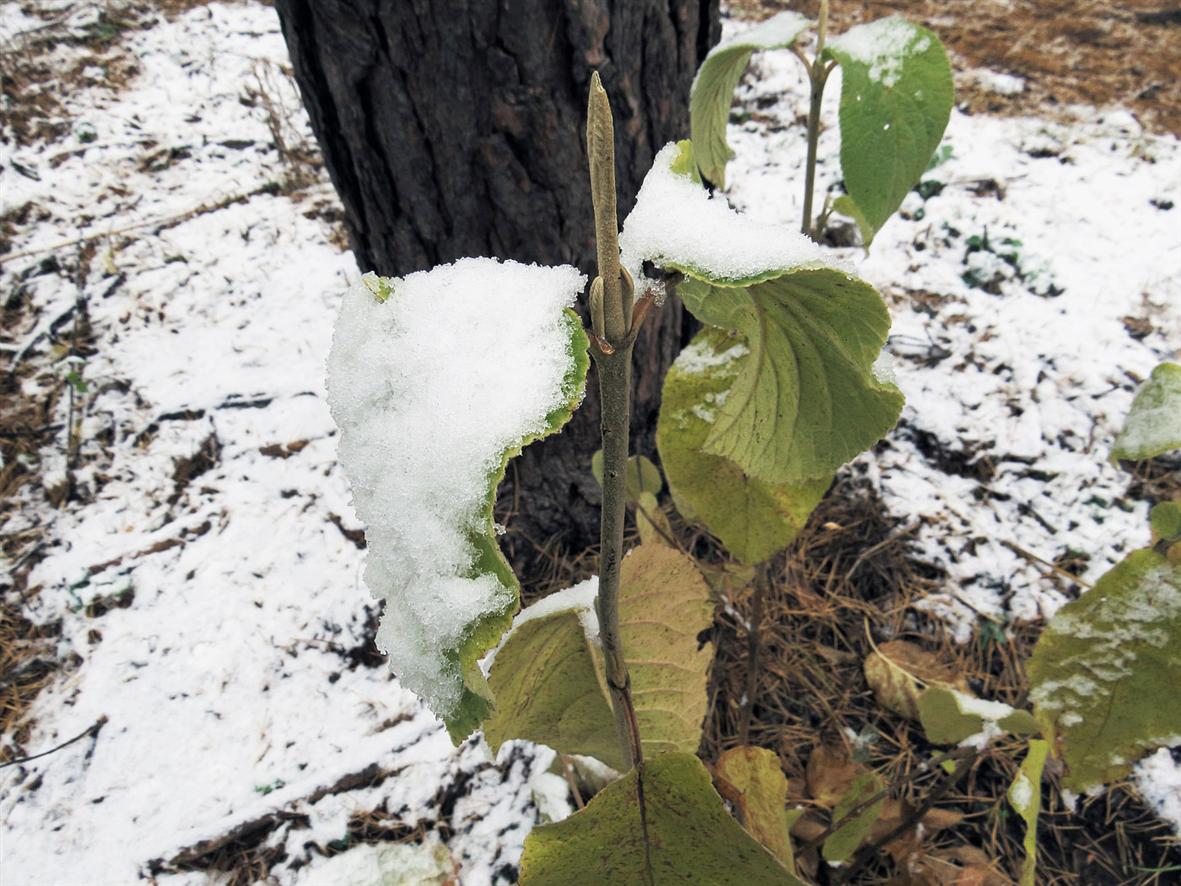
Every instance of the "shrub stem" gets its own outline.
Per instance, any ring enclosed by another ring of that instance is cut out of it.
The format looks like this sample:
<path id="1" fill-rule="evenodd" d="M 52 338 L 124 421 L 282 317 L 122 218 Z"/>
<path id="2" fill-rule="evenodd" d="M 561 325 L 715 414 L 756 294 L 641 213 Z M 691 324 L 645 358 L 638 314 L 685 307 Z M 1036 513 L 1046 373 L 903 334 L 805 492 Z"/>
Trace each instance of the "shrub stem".
<path id="1" fill-rule="evenodd" d="M 594 336 L 591 352 L 596 361 L 601 401 L 601 425 L 603 460 L 603 499 L 600 524 L 599 586 L 596 607 L 607 682 L 624 758 L 637 768 L 643 760 L 638 724 L 631 696 L 629 675 L 620 635 L 618 608 L 626 501 L 625 479 L 629 442 L 632 354 L 635 337 L 632 328 L 632 288 L 630 278 L 620 266 L 615 192 L 613 123 L 609 103 L 597 72 L 592 77 L 588 104 L 587 143 L 600 275 L 591 287 L 591 312 Z"/>
<path id="2" fill-rule="evenodd" d="M 810 86 L 810 105 L 807 126 L 807 154 L 805 172 L 805 184 L 802 229 L 802 233 L 813 238 L 812 223 L 813 200 L 817 152 L 823 94 L 829 70 L 824 62 L 823 53 L 827 34 L 828 14 L 828 0 L 821 0 L 820 6 L 817 45 L 815 56 L 807 70 Z"/>

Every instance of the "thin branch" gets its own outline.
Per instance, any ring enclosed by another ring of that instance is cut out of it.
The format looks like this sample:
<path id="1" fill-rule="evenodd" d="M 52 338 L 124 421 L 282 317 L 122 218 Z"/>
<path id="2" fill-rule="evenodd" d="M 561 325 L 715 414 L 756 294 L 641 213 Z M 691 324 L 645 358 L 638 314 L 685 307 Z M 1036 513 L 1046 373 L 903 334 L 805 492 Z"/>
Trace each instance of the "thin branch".
<path id="1" fill-rule="evenodd" d="M 48 750 L 0 764 L 0 769 L 22 764 L 54 753 L 88 736 L 96 736 L 109 719 L 105 715 L 101 715 L 90 727 L 72 738 Z"/>

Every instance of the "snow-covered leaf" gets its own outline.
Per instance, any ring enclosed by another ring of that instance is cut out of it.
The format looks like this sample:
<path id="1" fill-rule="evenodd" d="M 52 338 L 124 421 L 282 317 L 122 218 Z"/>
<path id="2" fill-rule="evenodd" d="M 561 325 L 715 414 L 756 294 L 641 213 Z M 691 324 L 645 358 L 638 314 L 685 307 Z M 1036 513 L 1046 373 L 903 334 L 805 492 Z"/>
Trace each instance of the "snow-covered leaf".
<path id="1" fill-rule="evenodd" d="M 832 40 L 824 49 L 825 56 L 835 59 L 842 68 L 842 88 L 839 111 L 841 135 L 841 166 L 849 196 L 860 214 L 854 216 L 862 230 L 866 246 L 924 173 L 947 125 L 955 93 L 948 59 L 939 39 L 931 32 L 895 15 L 870 23 L 857 25 Z"/>
<path id="2" fill-rule="evenodd" d="M 873 286 L 833 265 L 816 244 L 789 228 L 756 224 L 737 215 L 726 204 L 671 168 L 682 148 L 671 145 L 659 152 L 620 238 L 626 263 L 639 275 L 643 260 L 686 275 L 677 290 L 685 305 L 702 323 L 738 333 L 743 347 L 737 373 L 722 403 L 718 403 L 702 451 L 729 459 L 750 477 L 776 484 L 821 480 L 882 437 L 897 420 L 904 399 L 896 386 L 873 372 L 891 325 L 886 306 Z"/>
<path id="3" fill-rule="evenodd" d="M 856 808 L 881 792 L 885 785 L 880 776 L 872 772 L 864 772 L 855 778 L 838 801 L 832 813 L 832 821 L 836 823 L 845 820 L 827 838 L 822 847 L 822 855 L 827 862 L 836 863 L 847 861 L 867 836 L 880 815 L 885 798 L 880 798 L 854 814 L 850 815 Z"/>
<path id="4" fill-rule="evenodd" d="M 1099 579 L 1095 586 L 1077 600 L 1064 606 L 1048 623 L 1033 652 L 1028 668 L 1035 713 L 1056 735 L 1058 747 L 1068 768 L 1064 784 L 1077 793 L 1126 775 L 1139 758 L 1158 747 L 1175 744 L 1181 734 L 1181 706 L 1178 702 L 1178 688 L 1181 684 L 1181 567 L 1154 550 L 1136 550 Z"/>
<path id="5" fill-rule="evenodd" d="M 446 723 L 455 742 L 470 734 L 491 710 L 491 700 L 476 661 L 498 642 L 518 606 L 518 585 L 496 542 L 492 502 L 508 461 L 524 446 L 559 429 L 582 399 L 588 362 L 586 336 L 570 306 L 585 284 L 584 276 L 571 267 L 544 268 L 488 259 L 465 260 L 384 282 L 372 276 L 354 286 L 341 304 L 329 359 L 328 387 L 333 416 L 341 430 L 340 460 L 350 480 L 358 516 L 367 526 L 366 585 L 386 606 L 377 640 L 403 685 L 417 692 Z"/>
<path id="6" fill-rule="evenodd" d="M 647 760 L 641 770 L 633 770 L 598 793 L 583 810 L 560 822 L 535 828 L 526 840 L 520 866 L 520 886 L 600 886 L 606 884 L 657 886 L 692 883 L 714 886 L 804 886 L 728 814 L 702 763 L 691 753 L 669 753 Z"/>
<path id="7" fill-rule="evenodd" d="M 1181 447 L 1181 364 L 1163 363 L 1154 368 L 1149 379 L 1137 391 L 1123 428 L 1116 438 L 1113 453 L 1117 459 L 1140 460 L 1154 457 Z"/>
<path id="8" fill-rule="evenodd" d="M 1006 732 L 1022 734 L 1037 734 L 1040 730 L 1038 723 L 1030 713 L 999 702 L 980 699 L 952 688 L 941 686 L 930 686 L 919 695 L 918 704 L 921 723 L 928 740 L 937 744 L 975 744 L 981 747 L 992 738 Z"/>
<path id="9" fill-rule="evenodd" d="M 626 768 L 616 730 L 598 640 L 598 629 L 592 605 L 597 584 L 586 583 L 547 598 L 523 610 L 491 664 L 489 682 L 496 697 L 496 709 L 485 724 L 485 732 L 494 750 L 509 739 L 527 739 L 547 745 L 564 754 L 590 755 L 619 770 Z M 631 679 L 632 694 L 646 754 L 697 750 L 708 699 L 706 691 L 712 648 L 698 648 L 697 635 L 712 622 L 708 588 L 690 557 L 664 545 L 643 545 L 629 553 L 622 563 L 619 607 L 620 635 Z"/>
<path id="10" fill-rule="evenodd" d="M 830 476 L 800 484 L 772 484 L 748 476 L 736 463 L 705 451 L 705 444 L 722 403 L 726 400 L 750 350 L 732 335 L 718 329 L 705 329 L 684 349 L 666 376 L 657 428 L 657 442 L 675 504 L 685 519 L 700 523 L 721 540 L 731 554 L 743 563 L 756 564 L 765 561 L 793 541 L 828 487 Z"/>
<path id="11" fill-rule="evenodd" d="M 699 68 L 692 86 L 690 102 L 690 119 L 691 137 L 702 174 L 719 187 L 725 187 L 725 166 L 735 156 L 726 139 L 726 130 L 735 89 L 754 51 L 790 47 L 813 22 L 795 11 L 783 11 L 754 27 L 720 43 L 711 50 Z"/>
<path id="12" fill-rule="evenodd" d="M 768 749 L 748 746 L 730 748 L 720 755 L 715 765 L 716 775 L 727 782 L 737 793 L 737 813 L 740 823 L 790 871 L 794 870 L 794 859 L 784 810 L 787 799 L 788 783 L 776 754 Z"/>
<path id="13" fill-rule="evenodd" d="M 1024 840 L 1025 857 L 1022 864 L 1020 886 L 1035 886 L 1038 817 L 1041 803 L 1041 777 L 1049 749 L 1049 742 L 1038 739 L 1031 739 L 1027 754 L 1007 792 L 1007 799 L 1025 822 L 1026 830 Z"/>

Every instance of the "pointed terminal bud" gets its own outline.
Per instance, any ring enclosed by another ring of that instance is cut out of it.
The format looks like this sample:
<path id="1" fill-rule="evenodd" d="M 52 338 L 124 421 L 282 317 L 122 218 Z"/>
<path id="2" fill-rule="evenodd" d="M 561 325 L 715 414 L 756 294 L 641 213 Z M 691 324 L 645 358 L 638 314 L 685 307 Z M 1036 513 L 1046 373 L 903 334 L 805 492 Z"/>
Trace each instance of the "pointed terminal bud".
<path id="1" fill-rule="evenodd" d="M 613 344 L 619 343 L 628 332 L 620 277 L 614 160 L 614 135 L 612 115 L 609 101 L 597 71 L 592 73 L 588 99 L 587 130 L 587 148 L 592 200 L 594 211 L 599 274 L 603 282 L 603 312 L 604 318 L 603 337 Z"/>

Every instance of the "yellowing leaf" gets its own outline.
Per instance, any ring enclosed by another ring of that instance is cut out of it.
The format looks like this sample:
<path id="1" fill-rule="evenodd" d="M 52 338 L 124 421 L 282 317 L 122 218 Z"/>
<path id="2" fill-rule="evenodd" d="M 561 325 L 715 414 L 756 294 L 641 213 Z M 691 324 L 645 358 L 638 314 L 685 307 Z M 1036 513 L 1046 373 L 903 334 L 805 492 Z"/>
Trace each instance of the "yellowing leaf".
<path id="1" fill-rule="evenodd" d="M 790 46 L 811 23 L 799 13 L 785 10 L 758 25 L 720 43 L 711 50 L 699 68 L 692 87 L 690 102 L 690 121 L 691 139 L 703 175 L 719 187 L 725 187 L 725 166 L 734 155 L 725 137 L 734 91 L 754 51 Z"/>
<path id="2" fill-rule="evenodd" d="M 1025 822 L 1026 830 L 1024 841 L 1025 857 L 1022 865 L 1021 886 L 1035 886 L 1038 817 L 1041 803 L 1041 790 L 1040 785 L 1043 768 L 1049 749 L 1049 742 L 1035 739 L 1030 741 L 1028 753 L 1007 793 L 1008 800 Z"/>
<path id="3" fill-rule="evenodd" d="M 1181 685 L 1181 567 L 1154 550 L 1136 550 L 1098 580 L 1094 587 L 1052 617 L 1035 647 L 1028 668 L 1032 699 L 1038 719 L 1053 728 L 1068 771 L 1063 784 L 1077 793 L 1126 775 L 1140 757 L 1160 746 L 1173 744 L 1181 733 L 1181 707 L 1178 690 Z"/>
<path id="4" fill-rule="evenodd" d="M 739 373 L 744 345 L 722 331 L 705 329 L 697 335 L 670 369 L 665 380 L 657 432 L 657 442 L 675 504 L 685 519 L 702 524 L 724 544 L 731 554 L 746 565 L 764 562 L 794 540 L 829 486 L 829 477 L 800 484 L 773 484 L 748 476 L 736 463 L 705 451 L 705 444 L 722 403 L 727 399 Z"/>
<path id="5" fill-rule="evenodd" d="M 485 723 L 485 733 L 494 751 L 508 739 L 526 739 L 545 744 L 562 753 L 590 755 L 617 769 L 626 769 L 606 685 L 591 597 L 585 592 L 595 586 L 582 585 L 560 593 L 570 595 L 569 605 L 549 598 L 541 603 L 549 614 L 536 617 L 533 606 L 524 611 L 491 664 L 489 682 L 498 704 Z M 674 750 L 696 752 L 708 699 L 706 691 L 712 648 L 698 648 L 697 634 L 713 621 L 708 589 L 691 558 L 669 547 L 644 544 L 627 555 L 622 563 L 619 608 L 621 637 L 631 679 L 632 693 L 646 756 Z M 596 627 L 589 638 L 585 630 L 588 623 Z"/>
<path id="6" fill-rule="evenodd" d="M 910 642 L 898 640 L 881 644 L 864 660 L 864 673 L 878 703 L 888 710 L 910 719 L 919 720 L 918 698 L 925 685 L 939 685 L 968 692 L 966 681 L 936 655 Z"/>
<path id="7" fill-rule="evenodd" d="M 1181 447 L 1181 364 L 1163 363 L 1154 368 L 1150 377 L 1137 391 L 1123 429 L 1116 438 L 1113 453 L 1117 459 L 1138 460 L 1150 458 Z"/>
<path id="8" fill-rule="evenodd" d="M 626 555 L 621 568 L 620 633 L 632 685 L 632 695 L 646 755 L 672 751 L 695 752 L 700 744 L 702 723 L 708 703 L 706 689 L 713 648 L 698 648 L 697 635 L 712 623 L 713 611 L 708 588 L 691 558 L 667 546 L 643 545 Z"/>
<path id="9" fill-rule="evenodd" d="M 526 839 L 520 866 L 520 886 L 684 886 L 804 886 L 728 814 L 702 763 L 690 753 L 661 754 L 607 787 L 592 799 L 583 810 L 558 823 L 535 828 Z"/>
<path id="10" fill-rule="evenodd" d="M 525 739 L 547 745 L 562 753 L 592 756 L 620 771 L 626 767 L 596 649 L 587 637 L 577 607 L 519 623 L 497 654 L 489 675 L 489 684 L 498 702 L 493 713 L 484 723 L 485 736 L 494 754 L 509 739 Z"/>
<path id="11" fill-rule="evenodd" d="M 762 748 L 743 746 L 727 750 L 718 758 L 715 768 L 718 776 L 726 780 L 738 793 L 738 821 L 789 870 L 794 870 L 793 854 L 788 832 L 789 824 L 785 817 L 788 782 L 782 771 L 778 756 L 772 751 Z"/>

